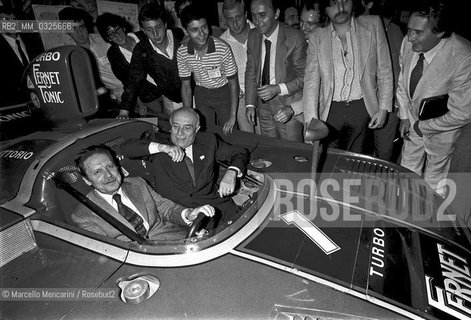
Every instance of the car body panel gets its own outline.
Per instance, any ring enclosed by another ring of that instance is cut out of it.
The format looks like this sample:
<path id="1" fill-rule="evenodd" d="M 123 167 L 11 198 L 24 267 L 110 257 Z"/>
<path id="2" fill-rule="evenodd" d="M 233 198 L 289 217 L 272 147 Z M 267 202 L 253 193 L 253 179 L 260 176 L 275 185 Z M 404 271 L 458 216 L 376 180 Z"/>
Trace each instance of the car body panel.
<path id="1" fill-rule="evenodd" d="M 40 151 L 41 140 L 25 151 L 34 150 L 34 160 L 26 164 L 26 170 L 16 196 L 2 205 L 2 223 L 6 226 L 26 218 L 31 224 L 37 246 L 2 268 L 2 287 L 64 288 L 108 288 L 118 290 L 117 282 L 144 274 L 154 275 L 161 281 L 161 287 L 153 297 L 139 305 L 124 304 L 118 297 L 110 301 L 86 302 L 65 303 L 53 311 L 53 302 L 29 302 L 43 314 L 52 318 L 71 317 L 127 318 L 131 315 L 141 318 L 159 317 L 184 318 L 255 318 L 280 317 L 294 311 L 304 315 L 325 313 L 347 318 L 361 317 L 379 319 L 420 318 L 454 319 L 451 315 L 466 315 L 467 302 L 463 301 L 464 309 L 450 307 L 446 297 L 437 300 L 447 278 L 467 284 L 467 268 L 471 259 L 469 250 L 465 245 L 469 233 L 448 222 L 448 227 L 429 228 L 434 222 L 426 220 L 421 226 L 383 214 L 364 190 L 342 186 L 327 196 L 299 186 L 306 178 L 321 183 L 325 179 L 337 179 L 336 172 L 345 167 L 344 161 L 375 162 L 368 157 L 329 150 L 325 156 L 322 174 L 311 174 L 312 146 L 286 142 L 282 153 L 276 152 L 281 143 L 273 139 L 236 132 L 228 138 L 252 151 L 252 159 L 266 159 L 272 163 L 268 168 L 251 168 L 265 175 L 265 183 L 245 214 L 227 228 L 211 238 L 187 240 L 180 244 L 153 247 L 125 243 L 84 231 L 70 224 L 66 216 L 71 213 L 57 202 L 58 193 L 48 175 L 71 163 L 75 154 L 83 147 L 101 142 L 117 147 L 123 140 L 123 135 L 138 137 L 146 130 L 153 130 L 152 121 L 100 121 L 74 133 L 65 131 L 57 142 L 47 138 L 55 133 L 37 135 L 46 141 Z M 296 223 L 289 224 L 284 218 L 295 212 L 305 217 L 339 248 L 329 253 Z M 453 259 L 462 271 L 460 277 L 443 276 L 438 249 L 453 251 L 445 260 Z M 4 302 L 3 316 L 15 318 L 33 314 L 19 309 L 17 302 Z M 327 220 L 336 205 L 342 218 L 347 213 L 359 221 Z M 420 202 L 407 192 L 401 197 L 410 199 L 404 210 L 416 210 Z M 353 203 L 343 202 L 345 188 L 360 201 Z M 25 261 L 33 260 L 31 270 L 20 272 Z M 5 147 L 23 145 L 18 141 Z M 10 210 L 19 213 L 15 217 Z"/>
<path id="2" fill-rule="evenodd" d="M 156 178 L 145 158 L 130 159 L 123 156 L 121 145 L 128 138 L 138 139 L 169 127 L 161 124 L 159 130 L 156 119 L 102 119 L 113 105 L 98 97 L 106 91 L 95 86 L 94 70 L 89 52 L 79 46 L 55 47 L 39 56 L 26 68 L 25 82 L 30 90 L 31 104 L 0 110 L 1 137 L 0 146 L 0 252 L 0 319 L 96 319 L 145 319 L 166 318 L 219 319 L 347 319 L 351 320 L 388 319 L 471 319 L 470 233 L 449 207 L 450 197 L 443 199 L 433 192 L 420 177 L 397 165 L 370 157 L 334 149 L 322 149 L 318 142 L 298 143 L 237 131 L 227 135 L 217 132 L 227 142 L 248 149 L 252 158 L 247 172 L 234 197 L 242 207 L 239 215 L 215 229 L 196 237 L 172 241 L 124 242 L 78 228 L 71 219 L 72 212 L 90 190 L 75 167 L 74 158 L 83 148 L 98 144 L 106 144 L 117 152 L 124 175 L 139 176 L 152 183 Z M 54 290 L 65 292 L 65 296 L 51 298 L 49 293 Z M 325 125 L 319 121 L 319 128 L 327 133 Z M 86 295 L 91 291 L 98 291 L 103 295 Z"/>

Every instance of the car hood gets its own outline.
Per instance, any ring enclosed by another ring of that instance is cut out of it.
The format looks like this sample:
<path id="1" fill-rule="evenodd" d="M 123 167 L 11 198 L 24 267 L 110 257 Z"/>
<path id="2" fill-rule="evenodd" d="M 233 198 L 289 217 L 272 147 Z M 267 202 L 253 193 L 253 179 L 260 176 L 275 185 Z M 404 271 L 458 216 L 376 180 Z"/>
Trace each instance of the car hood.
<path id="1" fill-rule="evenodd" d="M 314 207 L 298 206 L 292 210 L 279 209 L 275 206 L 271 217 L 265 221 L 255 233 L 236 249 L 245 256 L 266 264 L 292 272 L 313 281 L 325 284 L 333 288 L 370 301 L 409 316 L 417 313 L 441 319 L 463 319 L 471 317 L 471 299 L 465 292 L 471 288 L 470 265 L 471 257 L 470 250 L 441 236 L 435 230 L 416 227 L 404 221 L 395 220 L 390 217 L 374 214 L 360 206 L 353 206 L 335 199 L 318 197 Z M 456 238 L 464 237 L 460 229 L 451 228 Z"/>

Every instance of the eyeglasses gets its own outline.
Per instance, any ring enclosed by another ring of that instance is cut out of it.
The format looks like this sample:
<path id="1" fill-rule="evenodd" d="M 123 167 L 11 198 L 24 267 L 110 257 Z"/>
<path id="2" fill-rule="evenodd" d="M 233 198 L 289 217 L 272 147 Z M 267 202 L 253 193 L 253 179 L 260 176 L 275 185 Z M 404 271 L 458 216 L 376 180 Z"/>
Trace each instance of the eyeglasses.
<path id="1" fill-rule="evenodd" d="M 115 28 L 109 28 L 106 34 L 108 38 L 118 37 L 123 31 L 123 29 L 119 26 Z"/>

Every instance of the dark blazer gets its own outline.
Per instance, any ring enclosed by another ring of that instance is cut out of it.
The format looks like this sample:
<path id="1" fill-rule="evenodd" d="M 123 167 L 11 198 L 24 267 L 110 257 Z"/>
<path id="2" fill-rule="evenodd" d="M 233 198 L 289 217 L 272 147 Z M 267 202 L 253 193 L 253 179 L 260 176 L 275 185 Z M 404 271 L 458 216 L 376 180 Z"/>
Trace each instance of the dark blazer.
<path id="1" fill-rule="evenodd" d="M 135 98 L 139 91 L 140 86 L 148 74 L 154 80 L 161 93 L 174 102 L 181 102 L 181 82 L 178 75 L 177 58 L 177 50 L 181 43 L 179 36 L 180 33 L 172 32 L 174 37 L 174 48 L 173 59 L 169 59 L 155 52 L 147 37 L 136 45 L 133 51 L 130 68 L 129 81 L 125 84 L 122 96 L 122 108 L 129 110 L 133 109 Z"/>
<path id="2" fill-rule="evenodd" d="M 0 69 L 2 72 L 2 76 L 0 76 L 0 106 L 7 106 L 21 103 L 29 101 L 29 95 L 25 83 L 22 82 L 22 78 L 24 67 L 13 50 L 4 37 L 0 35 L 0 50 L 1 54 L 0 65 Z M 35 57 L 29 53 L 28 49 L 26 53 L 31 61 Z"/>
<path id="3" fill-rule="evenodd" d="M 305 40 L 304 33 L 297 29 L 290 27 L 279 21 L 279 32 L 277 41 L 275 63 L 275 75 L 276 83 L 285 83 L 290 94 L 283 96 L 279 96 L 280 100 L 284 106 L 290 105 L 294 102 L 298 101 L 302 99 L 302 93 L 306 60 L 306 54 L 307 44 Z M 261 50 L 263 41 L 263 37 L 255 27 L 249 31 L 247 46 L 247 64 L 245 76 L 245 85 L 246 105 L 250 104 L 256 106 L 258 101 L 257 88 L 260 82 L 261 66 Z M 302 110 L 295 110 L 296 115 Z"/>
<path id="4" fill-rule="evenodd" d="M 181 216 L 181 213 L 185 208 L 163 197 L 157 193 L 140 177 L 133 177 L 131 178 L 125 178 L 121 186 L 123 191 L 129 198 L 149 224 L 149 230 L 148 234 L 149 240 L 176 240 L 185 238 L 186 233 L 186 225 Z M 111 225 L 82 204 L 80 204 L 71 215 L 72 220 L 80 227 L 86 230 L 99 234 L 111 237 L 123 241 L 132 241 L 121 233 Z M 135 228 L 93 189 L 86 196 L 130 229 L 135 232 Z M 185 227 L 178 226 L 181 225 Z"/>
<path id="5" fill-rule="evenodd" d="M 110 62 L 112 70 L 115 75 L 123 84 L 123 86 L 126 86 L 129 80 L 130 76 L 130 64 L 125 58 L 120 49 L 118 45 L 112 44 L 110 48 L 108 49 L 107 56 Z M 158 87 L 151 83 L 146 80 L 142 80 L 139 87 L 137 89 L 137 95 L 140 99 L 144 103 L 153 101 L 161 96 L 161 93 Z M 139 31 L 134 34 L 139 38 L 140 41 L 148 41 L 148 39 L 142 31 Z"/>
<path id="6" fill-rule="evenodd" d="M 209 204 L 213 206 L 222 214 L 233 211 L 238 209 L 230 197 L 220 198 L 218 193 L 217 178 L 219 166 L 216 161 L 225 162 L 240 169 L 244 173 L 248 160 L 248 153 L 245 149 L 234 147 L 224 142 L 213 133 L 203 132 L 198 132 L 193 147 L 193 157 L 196 185 L 194 185 L 185 161 L 175 162 L 165 153 L 152 154 L 149 158 L 155 179 L 152 183 L 159 194 L 186 207 L 194 207 Z M 130 157 L 149 155 L 148 146 L 150 141 L 140 140 L 130 140 L 124 143 L 122 153 Z M 151 138 L 152 141 L 167 144 L 173 144 L 168 134 L 158 134 Z"/>

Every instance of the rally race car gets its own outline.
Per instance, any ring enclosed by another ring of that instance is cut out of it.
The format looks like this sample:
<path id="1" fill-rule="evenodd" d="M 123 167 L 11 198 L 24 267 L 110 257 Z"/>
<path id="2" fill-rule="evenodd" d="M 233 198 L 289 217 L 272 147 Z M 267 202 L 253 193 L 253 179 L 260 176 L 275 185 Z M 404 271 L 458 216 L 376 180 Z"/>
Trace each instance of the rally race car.
<path id="1" fill-rule="evenodd" d="M 0 319 L 182 319 L 471 319 L 470 233 L 461 223 L 449 206 L 449 199 L 440 198 L 417 176 L 397 165 L 369 157 L 333 149 L 321 149 L 317 143 L 307 144 L 283 141 L 241 132 L 223 137 L 230 143 L 245 147 L 251 152 L 251 163 L 233 199 L 243 208 L 236 218 L 213 230 L 196 230 L 201 227 L 196 221 L 186 240 L 152 242 L 136 237 L 129 244 L 81 229 L 72 223 L 70 215 L 79 203 L 87 204 L 86 194 L 89 190 L 74 167 L 73 158 L 82 148 L 95 144 L 104 143 L 115 149 L 126 139 L 140 137 L 150 130 L 159 130 L 155 119 L 92 119 L 98 107 L 89 59 L 81 47 L 61 47 L 42 54 L 31 63 L 27 77 L 37 115 L 51 128 L 0 142 L 0 275 Z M 124 173 L 153 181 L 146 161 L 119 156 Z M 88 204 L 99 215 L 101 208 Z"/>

